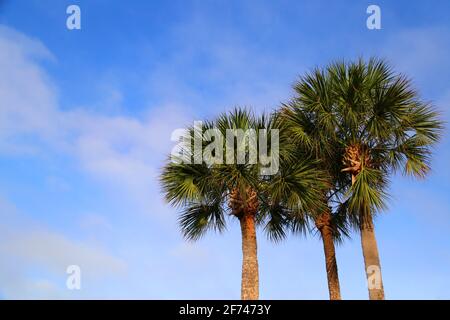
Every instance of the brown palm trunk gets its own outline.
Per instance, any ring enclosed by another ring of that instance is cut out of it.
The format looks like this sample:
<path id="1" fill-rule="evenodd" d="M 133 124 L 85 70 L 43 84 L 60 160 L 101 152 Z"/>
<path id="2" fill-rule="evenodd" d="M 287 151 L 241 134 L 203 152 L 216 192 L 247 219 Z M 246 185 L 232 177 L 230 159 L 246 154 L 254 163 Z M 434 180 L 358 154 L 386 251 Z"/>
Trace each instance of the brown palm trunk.
<path id="1" fill-rule="evenodd" d="M 242 249 L 243 255 L 242 272 L 241 295 L 241 300 L 257 300 L 259 297 L 259 281 L 257 251 L 257 247 L 255 223 L 255 216 L 252 214 L 244 214 L 240 219 L 241 230 L 242 234 Z"/>
<path id="2" fill-rule="evenodd" d="M 376 239 L 374 229 L 373 220 L 369 213 L 367 214 L 364 222 L 360 225 L 361 237 L 361 242 L 364 260 L 370 300 L 385 300 L 384 289 L 382 280 L 381 267 Z M 352 174 L 352 186 L 356 180 L 356 176 Z"/>
<path id="3" fill-rule="evenodd" d="M 331 217 L 329 213 L 325 213 L 315 221 L 317 227 L 321 234 L 321 237 L 323 242 L 327 276 L 329 292 L 330 300 L 341 300 L 340 288 L 336 258 L 334 242 L 333 236 L 331 228 Z"/>
<path id="4" fill-rule="evenodd" d="M 381 268 L 379 256 L 372 218 L 373 217 L 369 217 L 365 223 L 361 227 L 361 241 L 368 284 L 369 296 L 370 300 L 384 300 L 384 290 L 382 281 Z"/>

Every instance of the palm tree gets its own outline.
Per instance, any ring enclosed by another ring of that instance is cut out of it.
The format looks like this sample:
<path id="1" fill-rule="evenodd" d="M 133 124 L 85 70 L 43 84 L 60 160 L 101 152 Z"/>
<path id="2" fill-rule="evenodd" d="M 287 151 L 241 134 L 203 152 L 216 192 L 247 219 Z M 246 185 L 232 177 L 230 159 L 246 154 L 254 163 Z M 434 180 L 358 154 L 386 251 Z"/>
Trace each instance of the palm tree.
<path id="1" fill-rule="evenodd" d="M 317 204 L 317 195 L 321 187 L 322 180 L 318 176 L 316 168 L 304 159 L 291 166 L 286 166 L 285 151 L 279 150 L 280 159 L 274 159 L 277 154 L 275 148 L 269 148 L 273 161 L 280 161 L 279 171 L 269 173 L 262 168 L 261 161 L 255 162 L 250 161 L 255 147 L 248 143 L 243 149 L 239 141 L 235 144 L 228 139 L 220 139 L 230 133 L 235 133 L 241 130 L 254 133 L 257 137 L 272 129 L 273 120 L 264 116 L 257 118 L 249 111 L 242 109 L 235 109 L 228 114 L 223 114 L 214 121 L 205 123 L 201 129 L 189 128 L 188 139 L 201 137 L 203 150 L 210 150 L 205 161 L 192 161 L 200 155 L 188 145 L 183 151 L 184 155 L 175 162 L 169 161 L 162 170 L 161 181 L 166 199 L 169 203 L 182 209 L 179 219 L 181 229 L 185 237 L 190 240 L 197 240 L 209 230 L 225 231 L 227 215 L 239 221 L 241 229 L 243 258 L 242 267 L 241 298 L 254 300 L 259 298 L 259 277 L 257 251 L 256 226 L 262 224 L 270 239 L 281 240 L 286 234 L 286 226 L 290 223 L 288 219 L 290 212 L 305 210 Z M 211 140 L 211 132 L 215 133 L 216 148 L 210 149 L 207 142 Z M 229 156 L 238 159 L 243 150 L 245 162 L 228 161 Z M 227 163 L 217 160 L 221 153 L 227 156 Z M 268 135 L 269 146 L 274 146 L 271 141 L 274 137 Z M 262 148 L 260 139 L 258 148 Z"/>
<path id="2" fill-rule="evenodd" d="M 325 263 L 330 300 L 341 300 L 341 295 L 335 249 L 335 243 L 341 243 L 344 237 L 349 237 L 346 210 L 348 202 L 343 201 L 343 196 L 349 185 L 348 177 L 340 171 L 342 158 L 337 148 L 337 144 L 327 135 L 327 130 L 323 130 L 322 123 L 311 113 L 304 110 L 301 101 L 296 98 L 287 104 L 283 104 L 277 119 L 278 125 L 281 129 L 281 141 L 286 144 L 290 144 L 306 153 L 311 154 L 317 166 L 323 173 L 328 182 L 322 192 L 321 202 L 322 206 L 308 212 L 308 221 L 312 221 L 322 240 L 324 249 Z"/>
<path id="3" fill-rule="evenodd" d="M 361 60 L 352 63 L 342 62 L 333 63 L 324 69 L 317 69 L 303 77 L 295 87 L 297 94 L 294 100 L 298 109 L 302 110 L 311 120 L 311 125 L 316 127 L 338 147 L 338 153 L 342 159 L 340 170 L 348 174 L 351 179 L 351 185 L 346 203 L 350 219 L 360 232 L 370 299 L 384 299 L 384 293 L 378 249 L 374 231 L 373 216 L 386 206 L 388 177 L 400 169 L 405 174 L 423 178 L 430 169 L 431 146 L 439 139 L 444 124 L 439 120 L 439 115 L 430 104 L 423 102 L 413 88 L 410 80 L 403 75 L 395 73 L 385 61 L 373 58 L 366 62 Z"/>
<path id="4" fill-rule="evenodd" d="M 343 236 L 348 237 L 346 217 L 341 210 L 333 211 L 332 207 L 328 207 L 326 211 L 321 214 L 316 215 L 313 219 L 316 228 L 319 232 L 323 243 L 325 260 L 326 271 L 328 283 L 329 294 L 330 300 L 341 300 L 340 284 L 339 279 L 335 248 L 335 243 L 341 243 L 343 240 Z M 327 199 L 326 201 L 331 201 Z"/>

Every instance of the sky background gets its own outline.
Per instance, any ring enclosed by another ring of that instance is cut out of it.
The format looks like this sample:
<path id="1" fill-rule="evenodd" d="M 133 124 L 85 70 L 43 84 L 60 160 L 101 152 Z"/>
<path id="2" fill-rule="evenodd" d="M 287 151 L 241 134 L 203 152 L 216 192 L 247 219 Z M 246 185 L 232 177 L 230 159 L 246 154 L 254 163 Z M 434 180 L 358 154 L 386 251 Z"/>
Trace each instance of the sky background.
<path id="1" fill-rule="evenodd" d="M 272 110 L 292 96 L 291 86 L 298 76 L 316 66 L 323 66 L 335 59 L 377 56 L 387 59 L 397 70 L 411 77 L 424 100 L 432 102 L 448 122 L 450 103 L 450 1 L 249 1 L 112 1 L 100 0 L 76 1 L 0 0 L 0 298 L 62 298 L 239 299 L 240 293 L 241 259 L 240 231 L 237 222 L 231 220 L 224 235 L 210 234 L 196 243 L 185 242 L 178 231 L 176 210 L 164 203 L 157 180 L 163 161 L 174 145 L 170 140 L 171 132 L 199 120 L 209 119 L 235 106 L 248 106 L 259 112 Z M 390 206 L 375 222 L 387 299 L 450 299 L 450 142 L 447 130 L 434 153 L 431 174 L 423 182 L 399 176 L 392 179 Z M 328 299 L 328 294 L 322 244 L 317 236 L 292 236 L 280 244 L 272 244 L 259 232 L 260 295 L 261 299 Z M 359 235 L 354 235 L 336 250 L 343 299 L 368 299 Z M 73 264 L 81 266 L 81 290 L 67 290 L 66 285 L 66 267 Z M 368 30 L 366 9 L 371 3 L 381 7 L 381 30 Z M 81 30 L 68 30 L 66 9 L 72 3 L 81 7 Z"/>

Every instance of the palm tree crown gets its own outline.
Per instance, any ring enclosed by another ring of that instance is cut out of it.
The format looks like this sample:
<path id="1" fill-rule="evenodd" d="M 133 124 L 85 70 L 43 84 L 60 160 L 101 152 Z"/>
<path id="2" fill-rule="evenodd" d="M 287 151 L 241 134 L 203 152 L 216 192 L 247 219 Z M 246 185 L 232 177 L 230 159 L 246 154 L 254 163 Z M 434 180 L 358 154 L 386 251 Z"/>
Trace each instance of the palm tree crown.
<path id="1" fill-rule="evenodd" d="M 431 147 L 439 139 L 443 126 L 438 114 L 430 104 L 422 101 L 407 77 L 396 73 L 384 60 L 372 59 L 366 62 L 361 59 L 356 62 L 336 62 L 323 69 L 317 69 L 305 76 L 295 85 L 296 95 L 292 102 L 284 107 L 286 123 L 291 127 L 291 137 L 313 147 L 319 158 L 333 160 L 324 162 L 335 181 L 335 186 L 341 185 L 342 190 L 348 189 L 346 207 L 349 218 L 361 231 L 363 248 L 367 268 L 373 265 L 379 267 L 379 261 L 373 229 L 372 217 L 377 212 L 384 208 L 386 203 L 388 179 L 391 174 L 399 170 L 408 175 L 424 177 L 430 168 Z M 381 283 L 377 292 L 369 290 L 372 298 L 384 298 L 384 292 Z M 339 172 L 346 173 L 350 183 L 343 178 Z"/>
<path id="2" fill-rule="evenodd" d="M 281 240 L 286 234 L 285 226 L 291 224 L 289 218 L 290 212 L 301 212 L 317 206 L 318 198 L 325 182 L 316 167 L 307 158 L 301 158 L 294 163 L 288 162 L 291 158 L 281 145 L 278 159 L 272 159 L 279 162 L 279 168 L 275 174 L 265 174 L 260 162 L 249 163 L 253 147 L 247 144 L 244 148 L 245 163 L 231 163 L 211 162 L 192 163 L 198 152 L 188 145 L 184 152 L 184 158 L 176 162 L 169 161 L 163 169 L 161 180 L 166 200 L 173 205 L 182 208 L 179 220 L 182 232 L 187 239 L 196 240 L 202 236 L 209 230 L 223 231 L 226 227 L 226 216 L 238 219 L 241 223 L 244 259 L 243 268 L 243 283 L 242 292 L 243 298 L 257 298 L 257 284 L 256 235 L 253 230 L 257 224 L 262 225 L 268 236 L 274 240 Z M 234 109 L 231 113 L 219 116 L 215 121 L 205 122 L 199 133 L 192 127 L 188 129 L 188 139 L 195 138 L 196 134 L 204 137 L 209 130 L 213 130 L 225 137 L 228 130 L 254 130 L 257 138 L 265 130 L 276 129 L 272 117 L 263 116 L 258 118 L 245 109 Z M 231 145 L 226 141 L 219 139 L 217 146 L 227 155 L 232 153 L 236 160 L 241 147 L 238 143 Z M 269 151 L 273 156 L 274 150 L 270 150 L 272 135 L 267 135 Z M 298 219 L 294 224 L 299 228 L 303 227 Z M 207 148 L 208 142 L 203 139 L 203 149 Z M 250 262 L 246 263 L 247 256 L 251 256 Z M 211 153 L 214 157 L 218 149 Z"/>

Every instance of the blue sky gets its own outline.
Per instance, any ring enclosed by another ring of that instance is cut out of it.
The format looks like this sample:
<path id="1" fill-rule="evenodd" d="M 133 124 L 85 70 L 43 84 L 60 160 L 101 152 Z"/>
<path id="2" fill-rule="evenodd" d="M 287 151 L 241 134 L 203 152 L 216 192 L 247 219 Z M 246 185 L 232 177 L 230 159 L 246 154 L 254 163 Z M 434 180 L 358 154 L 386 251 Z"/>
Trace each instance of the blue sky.
<path id="1" fill-rule="evenodd" d="M 450 4 L 446 1 L 110 1 L 103 0 L 74 1 L 2 0 L 0 7 L 0 298 L 84 298 L 237 299 L 240 295 L 241 251 L 238 224 L 232 221 L 223 235 L 211 234 L 196 243 L 186 243 L 177 230 L 176 211 L 163 203 L 157 177 L 165 157 L 174 145 L 169 139 L 172 130 L 215 115 L 236 105 L 270 111 L 292 95 L 291 84 L 305 71 L 335 59 L 380 56 L 390 61 L 396 69 L 412 77 L 424 100 L 432 101 L 448 122 L 450 103 Z M 450 143 L 447 131 L 435 151 L 432 172 L 424 182 L 394 176 L 388 210 L 377 218 L 377 234 L 387 299 L 450 299 L 450 169 Z M 272 244 L 259 232 L 260 286 L 262 299 L 328 299 L 322 245 L 317 236 L 292 237 L 280 244 Z M 359 238 L 357 234 L 336 249 L 343 299 L 367 299 L 367 294 Z M 66 266 L 78 264 L 82 271 L 82 290 L 66 289 Z M 66 29 L 66 7 L 76 3 L 81 7 L 82 30 Z M 380 5 L 382 30 L 368 30 L 366 8 L 371 4 Z"/>

